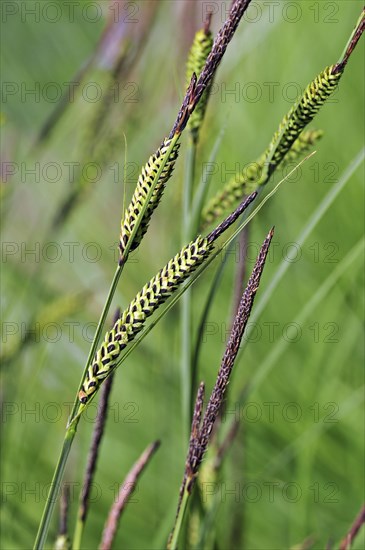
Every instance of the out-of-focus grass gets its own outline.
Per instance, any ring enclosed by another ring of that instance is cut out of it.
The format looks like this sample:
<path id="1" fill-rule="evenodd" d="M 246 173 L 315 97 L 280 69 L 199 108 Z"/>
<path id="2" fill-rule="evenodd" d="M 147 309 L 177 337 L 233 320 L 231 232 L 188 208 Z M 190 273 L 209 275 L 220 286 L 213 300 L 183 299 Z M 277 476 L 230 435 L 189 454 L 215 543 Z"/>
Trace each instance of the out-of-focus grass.
<path id="1" fill-rule="evenodd" d="M 92 105 L 79 101 L 72 106 L 44 149 L 32 151 L 32 142 L 54 106 L 42 93 L 39 101 L 23 92 L 38 83 L 41 89 L 52 81 L 62 87 L 91 53 L 103 29 L 103 20 L 90 24 L 76 8 L 74 23 L 64 13 L 57 25 L 20 16 L 23 3 L 19 2 L 19 14 L 9 17 L 3 28 L 2 51 L 3 81 L 17 84 L 20 90 L 3 103 L 3 160 L 15 162 L 18 170 L 11 182 L 4 214 L 3 241 L 19 247 L 19 252 L 3 258 L 3 341 L 10 338 L 6 330 L 22 330 L 43 302 L 44 289 L 26 283 L 38 266 L 33 255 L 23 253 L 38 246 L 40 259 L 58 253 L 57 261 L 45 261 L 41 271 L 50 296 L 90 290 L 91 294 L 79 315 L 51 328 L 3 372 L 4 420 L 2 454 L 3 503 L 3 548 L 28 548 L 34 538 L 61 441 L 68 410 L 78 383 L 92 333 L 113 273 L 123 191 L 123 131 L 128 139 L 128 161 L 141 165 L 171 127 L 184 80 L 184 55 L 179 46 L 181 12 L 172 1 L 162 3 L 144 54 L 128 78 L 138 86 L 137 103 L 126 103 L 123 89 L 117 110 L 121 144 L 98 182 L 57 237 L 57 246 L 47 246 L 46 227 L 68 187 L 68 162 L 78 162 L 79 140 Z M 323 548 L 329 538 L 337 541 L 346 531 L 363 500 L 363 342 L 361 334 L 364 283 L 360 260 L 353 263 L 301 326 L 289 325 L 359 240 L 363 225 L 362 167 L 359 168 L 304 244 L 260 317 L 235 371 L 227 405 L 228 415 L 242 415 L 241 429 L 224 470 L 224 484 L 214 487 L 220 501 L 216 523 L 219 547 L 269 549 L 289 547 L 313 535 L 315 548 Z M 270 20 L 269 6 L 260 6 L 256 23 L 243 22 L 223 61 L 207 116 L 198 174 L 223 124 L 228 124 L 218 157 L 211 190 L 212 194 L 239 164 L 251 162 L 264 148 L 295 95 L 321 70 L 339 57 L 362 7 L 360 2 L 294 3 L 301 17 L 294 23 L 284 19 L 295 18 L 293 3 L 282 2 Z M 179 365 L 178 312 L 174 308 L 117 373 L 108 427 L 102 449 L 84 548 L 96 547 L 107 511 L 127 470 L 149 441 L 160 438 L 162 443 L 122 520 L 118 545 L 129 548 L 159 548 L 172 523 L 186 449 L 182 436 Z M 267 228 L 276 224 L 275 245 L 261 285 L 263 290 L 311 213 L 363 146 L 364 123 L 362 63 L 362 44 L 353 55 L 334 100 L 323 109 L 313 125 L 326 130 L 316 155 L 301 167 L 297 180 L 287 182 L 251 225 L 250 263 Z M 127 268 L 116 301 L 123 306 L 180 246 L 182 160 L 153 220 L 149 234 Z M 229 326 L 232 286 L 237 256 L 232 255 L 215 298 L 203 339 L 199 378 L 212 386 Z M 75 510 L 95 409 L 90 406 L 90 418 L 81 423 L 66 475 L 73 487 L 72 514 Z M 242 408 L 237 403 L 238 395 L 270 353 L 284 339 L 290 340 L 274 367 Z M 212 267 L 192 290 L 196 327 L 214 273 Z M 43 172 L 47 163 L 55 163 L 62 175 L 52 183 L 53 172 Z M 39 182 L 29 172 L 39 162 Z M 127 178 L 127 194 L 133 190 L 134 178 Z M 219 12 L 213 21 L 216 29 L 223 20 Z M 361 548 L 365 541 L 360 535 L 354 548 Z M 99 83 L 100 69 L 89 78 Z"/>

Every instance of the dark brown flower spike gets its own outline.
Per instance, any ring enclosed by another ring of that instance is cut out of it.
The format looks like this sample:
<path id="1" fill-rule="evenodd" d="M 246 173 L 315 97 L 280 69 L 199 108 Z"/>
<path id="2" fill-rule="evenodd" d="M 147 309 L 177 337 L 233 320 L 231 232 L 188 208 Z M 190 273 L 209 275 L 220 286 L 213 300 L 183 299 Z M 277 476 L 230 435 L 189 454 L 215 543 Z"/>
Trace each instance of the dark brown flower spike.
<path id="1" fill-rule="evenodd" d="M 216 381 L 205 412 L 199 439 L 199 455 L 193 470 L 196 476 L 197 471 L 206 451 L 215 421 L 218 415 L 224 399 L 224 396 L 239 348 L 243 334 L 249 318 L 264 267 L 274 230 L 271 229 L 262 246 L 260 251 L 250 278 L 242 297 L 221 364 Z"/>
<path id="2" fill-rule="evenodd" d="M 210 53 L 207 59 L 203 70 L 195 86 L 190 85 L 186 93 L 184 100 L 177 117 L 172 130 L 169 136 L 171 138 L 176 134 L 181 133 L 184 129 L 187 123 L 191 113 L 195 108 L 204 92 L 210 83 L 223 56 L 235 32 L 242 17 L 250 4 L 251 0 L 237 0 L 233 6 L 225 23 L 218 33 L 215 39 Z"/>
<path id="3" fill-rule="evenodd" d="M 262 245 L 253 270 L 241 299 L 231 332 L 211 396 L 210 396 L 202 422 L 201 421 L 204 396 L 204 385 L 202 381 L 199 387 L 195 404 L 189 445 L 183 478 L 179 494 L 179 499 L 175 521 L 173 528 L 168 539 L 167 548 L 173 550 L 177 548 L 177 543 L 181 526 L 188 500 L 197 477 L 200 465 L 203 459 L 209 443 L 214 425 L 224 400 L 225 393 L 239 348 L 244 331 L 250 315 L 273 235 L 274 229 L 272 228 Z"/>

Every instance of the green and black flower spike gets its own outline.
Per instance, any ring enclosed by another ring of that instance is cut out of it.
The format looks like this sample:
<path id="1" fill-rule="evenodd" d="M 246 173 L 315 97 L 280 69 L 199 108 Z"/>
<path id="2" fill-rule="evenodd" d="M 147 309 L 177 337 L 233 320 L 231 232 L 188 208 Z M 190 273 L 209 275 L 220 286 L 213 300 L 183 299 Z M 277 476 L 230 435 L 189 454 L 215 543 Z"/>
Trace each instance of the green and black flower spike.
<path id="1" fill-rule="evenodd" d="M 198 77 L 201 75 L 208 56 L 212 48 L 213 42 L 212 34 L 210 30 L 211 14 L 209 14 L 206 22 L 204 28 L 196 32 L 187 60 L 186 75 L 187 85 L 189 84 L 192 76 L 194 74 Z M 211 80 L 199 101 L 194 111 L 191 115 L 187 126 L 191 134 L 193 142 L 197 143 L 200 130 L 204 117 L 212 84 L 212 80 Z"/>
<path id="2" fill-rule="evenodd" d="M 257 192 L 254 192 L 242 202 L 238 208 L 231 214 L 215 229 L 206 237 L 199 236 L 186 246 L 159 271 L 141 290 L 116 322 L 111 330 L 105 335 L 104 342 L 96 353 L 88 369 L 79 394 L 79 399 L 82 404 L 86 404 L 90 397 L 96 392 L 102 381 L 110 375 L 121 353 L 142 329 L 147 318 L 152 315 L 194 271 L 209 256 L 213 249 L 214 243 L 224 231 L 230 227 L 247 208 L 257 196 Z"/>
<path id="3" fill-rule="evenodd" d="M 349 58 L 365 29 L 365 9 L 364 9 L 338 63 L 325 68 L 307 87 L 301 97 L 282 120 L 267 149 L 243 174 L 237 174 L 233 179 L 229 181 L 219 193 L 209 201 L 202 214 L 202 228 L 211 223 L 228 209 L 241 200 L 242 196 L 267 183 L 274 172 L 283 162 L 295 162 L 322 136 L 322 132 L 313 130 L 304 132 L 305 127 L 311 122 L 322 106 L 332 95 L 336 89 L 343 74 Z"/>
<path id="4" fill-rule="evenodd" d="M 121 225 L 120 239 L 119 244 L 121 261 L 123 261 L 123 254 L 147 197 L 156 176 L 164 163 L 162 170 L 146 208 L 144 215 L 132 243 L 130 250 L 135 250 L 139 245 L 148 228 L 149 223 L 153 213 L 159 203 L 165 188 L 167 182 L 171 177 L 178 155 L 180 144 L 176 143 L 170 153 L 169 150 L 172 139 L 166 138 L 158 149 L 148 160 L 141 172 L 132 198 L 123 218 Z"/>
<path id="5" fill-rule="evenodd" d="M 267 153 L 263 153 L 256 161 L 250 164 L 230 179 L 224 187 L 211 199 L 203 210 L 202 215 L 202 228 L 208 226 L 227 211 L 233 208 L 242 197 L 250 193 L 267 182 L 267 171 L 265 172 L 267 157 Z M 284 166 L 297 161 L 322 137 L 323 132 L 319 130 L 310 130 L 302 133 L 294 143 L 282 160 L 282 165 Z"/>

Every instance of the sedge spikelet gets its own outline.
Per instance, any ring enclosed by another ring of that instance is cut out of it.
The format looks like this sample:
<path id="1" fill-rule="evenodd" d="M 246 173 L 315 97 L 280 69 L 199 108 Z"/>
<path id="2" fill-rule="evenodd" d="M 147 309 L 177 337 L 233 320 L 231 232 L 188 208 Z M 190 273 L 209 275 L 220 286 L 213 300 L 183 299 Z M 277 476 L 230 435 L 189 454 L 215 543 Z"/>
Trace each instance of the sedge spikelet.
<path id="1" fill-rule="evenodd" d="M 322 130 L 317 130 L 313 129 L 314 130 L 303 131 L 293 144 L 282 160 L 282 165 L 285 166 L 290 163 L 296 162 L 304 155 L 323 137 L 324 133 Z"/>
<path id="2" fill-rule="evenodd" d="M 170 134 L 155 154 L 151 156 L 141 173 L 134 195 L 122 222 L 120 237 L 120 265 L 125 261 L 124 252 L 142 209 L 146 207 L 146 198 L 152 186 L 156 185 L 146 209 L 141 223 L 133 240 L 130 250 L 137 248 L 148 227 L 151 215 L 158 204 L 167 181 L 171 175 L 178 153 L 177 140 L 194 112 L 204 93 L 211 85 L 215 72 L 237 28 L 239 23 L 251 0 L 237 0 L 229 14 L 228 18 L 219 32 L 210 50 L 209 55 L 205 58 L 198 81 L 195 71 L 193 72 L 185 96 Z M 172 151 L 168 149 L 172 139 L 175 139 L 175 145 Z M 156 176 L 161 166 L 164 166 L 156 182 Z M 203 51 L 208 51 L 205 43 Z M 204 59 L 200 55 L 200 60 Z M 208 29 L 205 30 L 208 35 Z"/>
<path id="3" fill-rule="evenodd" d="M 199 30 L 196 34 L 188 56 L 186 72 L 187 80 L 187 85 L 189 85 L 193 73 L 198 77 L 199 77 L 204 67 L 207 58 L 212 48 L 213 42 L 212 34 L 208 28 L 204 28 Z M 212 84 L 212 80 L 211 80 L 199 101 L 195 109 L 192 113 L 189 120 L 188 126 L 194 143 L 198 141 L 199 132 L 203 121 Z"/>
<path id="4" fill-rule="evenodd" d="M 327 67 L 308 85 L 300 99 L 296 102 L 289 112 L 283 119 L 278 130 L 274 135 L 269 146 L 264 154 L 243 177 L 239 176 L 229 182 L 221 192 L 215 196 L 204 210 L 202 218 L 203 226 L 210 223 L 227 208 L 234 204 L 238 196 L 242 198 L 242 193 L 247 188 L 248 193 L 259 185 L 267 183 L 271 175 L 287 156 L 290 151 L 290 156 L 286 160 L 293 163 L 299 155 L 306 151 L 313 137 L 315 142 L 321 135 L 303 133 L 304 128 L 311 122 L 322 106 L 331 96 L 337 87 L 343 74 L 350 55 L 358 42 L 365 27 L 364 11 L 346 49 L 342 62 Z M 304 136 L 308 139 L 307 143 L 303 142 Z"/>
<path id="5" fill-rule="evenodd" d="M 169 154 L 169 147 L 172 140 L 167 137 L 157 151 L 151 156 L 142 170 L 137 183 L 133 196 L 122 221 L 119 244 L 121 259 L 136 223 L 139 215 L 147 198 L 148 194 L 161 167 L 165 163 L 154 189 L 130 249 L 133 250 L 137 248 L 147 230 L 152 214 L 158 205 L 161 198 L 167 182 L 172 174 L 178 154 L 180 144 L 177 142 Z"/>
<path id="6" fill-rule="evenodd" d="M 206 237 L 199 236 L 186 246 L 159 271 L 142 289 L 123 312 L 110 331 L 106 333 L 104 341 L 94 357 L 88 369 L 79 394 L 80 403 L 85 404 L 98 388 L 103 380 L 110 375 L 118 360 L 121 353 L 142 329 L 147 318 L 151 316 L 197 268 L 212 252 L 215 240 L 237 219 L 256 197 L 258 193 L 253 193 L 241 204 L 239 208 Z"/>
<path id="7" fill-rule="evenodd" d="M 265 162 L 267 157 L 267 153 L 263 153 L 254 163 L 250 163 L 243 171 L 238 173 L 228 181 L 226 185 L 209 201 L 202 213 L 202 227 L 205 227 L 213 222 L 240 201 L 244 195 L 247 195 L 255 190 L 261 185 L 267 183 L 268 177 L 264 178 L 265 170 Z M 296 162 L 304 154 L 322 137 L 323 133 L 321 130 L 310 130 L 302 133 L 295 142 L 282 160 L 283 167 L 289 163 Z"/>
<path id="8" fill-rule="evenodd" d="M 230 11 L 227 19 L 219 31 L 215 38 L 210 52 L 207 58 L 198 80 L 194 72 L 181 107 L 169 136 L 171 137 L 182 132 L 186 126 L 189 118 L 199 102 L 204 92 L 211 83 L 216 71 L 235 32 L 245 12 L 250 4 L 251 0 L 236 0 Z"/>
<path id="9" fill-rule="evenodd" d="M 88 370 L 87 376 L 79 395 L 80 401 L 85 404 L 88 397 L 94 393 L 101 381 L 109 375 L 121 352 L 134 338 L 143 327 L 146 320 L 176 289 L 204 260 L 212 249 L 212 245 L 207 238 L 200 237 L 186 246 L 158 272 L 156 276 L 147 283 L 137 295 L 115 324 L 111 331 L 106 334 L 104 341 Z"/>
<path id="10" fill-rule="evenodd" d="M 328 67 L 317 76 L 307 87 L 303 95 L 284 118 L 268 149 L 268 158 L 269 164 L 268 169 L 270 175 L 281 162 L 293 144 L 298 138 L 303 129 L 311 122 L 322 106 L 329 98 L 337 87 L 343 72 L 334 73 L 335 65 Z"/>

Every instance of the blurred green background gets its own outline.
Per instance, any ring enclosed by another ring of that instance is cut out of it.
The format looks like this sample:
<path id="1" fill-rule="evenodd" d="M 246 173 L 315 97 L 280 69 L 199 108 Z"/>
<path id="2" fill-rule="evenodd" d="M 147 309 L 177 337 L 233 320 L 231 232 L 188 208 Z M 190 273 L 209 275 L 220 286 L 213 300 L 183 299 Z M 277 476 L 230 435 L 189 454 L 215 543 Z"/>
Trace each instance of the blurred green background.
<path id="1" fill-rule="evenodd" d="M 104 96 L 111 64 L 105 43 L 98 57 L 92 58 L 111 14 L 109 2 L 42 2 L 2 2 L 2 266 L 2 410 L 2 548 L 29 548 L 35 536 L 67 420 L 94 329 L 114 272 L 124 187 L 128 199 L 133 191 L 139 168 L 171 129 L 184 90 L 185 58 L 194 32 L 202 25 L 208 5 L 214 10 L 213 25 L 215 32 L 223 22 L 230 2 L 151 1 L 120 3 L 119 23 L 128 61 L 104 124 L 89 126 Z M 345 259 L 361 238 L 363 226 L 363 163 L 349 177 L 345 176 L 353 160 L 361 155 L 364 135 L 363 41 L 353 54 L 337 92 L 311 125 L 326 131 L 315 156 L 302 165 L 250 224 L 249 270 L 259 246 L 272 224 L 277 230 L 256 303 L 294 246 L 297 254 L 258 319 L 235 367 L 227 404 L 227 417 L 240 416 L 239 432 L 224 464 L 223 481 L 217 484 L 216 548 L 278 549 L 294 547 L 311 537 L 312 548 L 324 548 L 329 540 L 336 544 L 345 534 L 364 500 L 363 435 L 364 431 L 363 316 L 364 285 L 361 253 L 350 263 Z M 228 48 L 216 78 L 199 149 L 197 181 L 222 127 L 226 129 L 217 157 L 210 193 L 214 194 L 236 169 L 254 160 L 264 150 L 283 115 L 310 80 L 326 66 L 337 61 L 362 10 L 362 1 L 304 2 L 254 2 Z M 138 490 L 122 518 L 116 548 L 163 548 L 174 518 L 187 447 L 181 413 L 180 346 L 179 310 L 177 306 L 165 317 L 117 373 L 113 387 L 111 411 L 102 447 L 83 547 L 97 548 L 107 513 L 120 483 L 137 457 L 152 440 L 161 439 L 162 445 L 139 483 Z M 185 139 L 182 153 L 149 232 L 124 273 L 113 305 L 126 306 L 143 284 L 180 248 Z M 239 252 L 236 246 L 227 264 L 204 332 L 198 379 L 205 380 L 209 392 L 215 379 L 231 319 L 233 287 Z M 96 408 L 96 400 L 80 425 L 65 477 L 72 487 L 71 532 Z M 89 166 L 85 193 L 66 222 L 56 234 L 49 231 L 51 221 L 71 187 L 70 169 Z M 89 59 L 88 72 L 51 134 L 39 144 L 38 135 L 58 104 L 56 100 Z M 193 336 L 196 330 L 217 266 L 216 261 L 193 287 Z M 77 294 L 79 303 L 61 318 L 43 328 L 36 317 L 48 303 Z M 345 177 L 346 185 L 302 245 L 295 244 L 320 202 Z M 28 328 L 36 328 L 36 342 L 18 349 L 19 340 Z M 238 403 L 240 393 L 262 371 L 245 404 Z M 50 546 L 57 532 L 56 514 L 50 530 Z M 329 288 L 311 305 L 311 300 L 326 283 Z M 353 547 L 364 548 L 363 532 Z M 93 142 L 93 152 L 84 153 L 88 142 Z"/>

